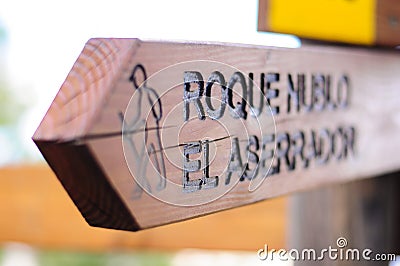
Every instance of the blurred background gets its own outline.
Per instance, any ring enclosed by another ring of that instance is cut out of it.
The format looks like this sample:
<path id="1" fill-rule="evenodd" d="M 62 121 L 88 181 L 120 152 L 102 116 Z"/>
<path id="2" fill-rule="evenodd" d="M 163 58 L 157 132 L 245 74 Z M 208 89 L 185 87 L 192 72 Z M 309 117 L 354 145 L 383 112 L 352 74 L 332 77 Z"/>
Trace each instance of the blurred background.
<path id="1" fill-rule="evenodd" d="M 293 36 L 257 32 L 257 16 L 258 0 L 247 1 L 243 0 L 232 2 L 227 0 L 219 1 L 206 0 L 201 2 L 172 0 L 168 1 L 115 1 L 111 4 L 107 1 L 72 1 L 58 2 L 42 0 L 34 1 L 17 1 L 2 1 L 0 9 L 0 65 L 1 69 L 0 86 L 0 96 L 2 111 L 0 115 L 1 130 L 0 137 L 1 148 L 0 165 L 24 161 L 35 162 L 40 161 L 41 157 L 30 138 L 35 130 L 87 40 L 94 37 L 123 37 L 148 39 L 212 41 L 254 44 L 299 48 L 301 42 Z"/>
<path id="2" fill-rule="evenodd" d="M 220 1 L 211 0 L 195 1 L 170 0 L 166 1 L 144 0 L 136 1 L 44 1 L 1 0 L 0 5 L 0 266 L 61 265 L 252 265 L 267 263 L 257 259 L 256 251 L 268 244 L 270 248 L 284 248 L 286 244 L 286 198 L 281 198 L 180 223 L 136 233 L 124 232 L 89 227 L 85 222 L 45 162 L 32 141 L 31 137 L 87 40 L 93 37 L 136 37 L 144 39 L 192 40 L 227 42 L 266 45 L 295 48 L 300 46 L 299 38 L 288 35 L 256 32 L 258 0 Z M 206 228 L 211 225 L 217 228 L 210 233 L 198 228 Z M 291 263 L 274 261 L 275 265 L 291 265 Z"/>

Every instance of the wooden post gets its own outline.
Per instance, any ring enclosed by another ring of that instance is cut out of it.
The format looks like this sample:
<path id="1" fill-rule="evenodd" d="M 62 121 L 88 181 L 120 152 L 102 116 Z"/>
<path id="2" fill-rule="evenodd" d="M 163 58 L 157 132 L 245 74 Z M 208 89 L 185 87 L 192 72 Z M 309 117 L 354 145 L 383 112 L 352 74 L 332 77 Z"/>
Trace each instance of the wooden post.
<path id="1" fill-rule="evenodd" d="M 375 173 L 376 178 L 316 189 L 291 196 L 289 227 L 290 229 L 288 234 L 290 247 L 300 250 L 313 249 L 320 251 L 329 247 L 338 248 L 337 239 L 347 242 L 347 248 L 370 249 L 375 253 L 400 253 L 400 231 L 398 226 L 400 219 L 399 194 L 400 182 L 400 173 L 379 176 L 389 171 Z M 302 44 L 309 43 L 308 39 L 332 42 L 340 42 L 360 45 L 397 47 L 400 43 L 400 6 L 395 0 L 339 1 L 319 1 L 311 0 L 301 1 L 259 0 L 258 30 L 293 34 L 306 39 Z M 329 258 L 322 261 L 302 260 L 296 261 L 295 265 L 388 265 L 388 261 L 380 261 L 331 260 Z M 383 132 L 389 130 L 393 122 L 388 121 L 378 128 Z M 398 138 L 385 140 L 391 143 L 398 143 Z M 393 71 L 389 68 L 383 67 L 384 71 Z M 377 100 L 376 105 L 385 103 Z M 332 175 L 342 170 L 338 169 Z M 371 138 L 370 145 L 374 142 Z"/>
<path id="2" fill-rule="evenodd" d="M 400 186 L 400 173 L 394 173 L 370 179 L 352 182 L 313 190 L 293 195 L 290 199 L 289 230 L 288 237 L 290 248 L 295 248 L 301 250 L 308 248 L 313 248 L 317 250 L 321 250 L 330 246 L 337 248 L 337 239 L 343 236 L 347 241 L 346 248 L 352 249 L 356 248 L 360 250 L 368 249 L 372 250 L 371 258 L 376 254 L 400 254 L 400 229 L 399 225 L 400 219 L 400 196 L 399 192 Z M 327 259 L 323 261 L 297 261 L 294 265 L 388 265 L 388 261 L 344 260 L 331 260 Z"/>

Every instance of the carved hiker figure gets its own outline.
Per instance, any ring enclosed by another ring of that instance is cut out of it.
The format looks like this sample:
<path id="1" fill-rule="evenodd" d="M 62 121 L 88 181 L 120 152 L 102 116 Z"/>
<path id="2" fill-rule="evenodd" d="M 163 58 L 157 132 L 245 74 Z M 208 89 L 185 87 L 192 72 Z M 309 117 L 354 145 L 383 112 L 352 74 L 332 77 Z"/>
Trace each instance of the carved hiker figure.
<path id="1" fill-rule="evenodd" d="M 136 181 L 138 184 L 133 193 L 134 198 L 140 197 L 143 191 L 142 188 L 149 192 L 152 191 L 151 185 L 147 177 L 155 175 L 149 175 L 148 170 L 149 164 L 149 158 L 159 180 L 157 186 L 157 190 L 161 190 L 165 188 L 166 184 L 166 173 L 163 150 L 160 133 L 161 133 L 159 124 L 162 117 L 162 104 L 159 96 L 155 90 L 147 85 L 147 75 L 145 69 L 142 64 L 137 64 L 133 69 L 132 73 L 129 79 L 134 86 L 135 92 L 131 99 L 135 103 L 130 106 L 136 106 L 134 116 L 127 121 L 122 112 L 118 113 L 123 124 L 123 134 L 127 134 L 127 137 L 123 140 L 128 142 L 129 147 L 134 159 L 133 165 L 135 166 L 134 172 Z M 139 71 L 144 79 L 142 85 L 138 84 L 137 77 Z M 149 114 L 143 110 L 150 110 Z M 134 139 L 142 140 L 136 142 Z M 149 105 L 145 108 L 143 107 Z"/>

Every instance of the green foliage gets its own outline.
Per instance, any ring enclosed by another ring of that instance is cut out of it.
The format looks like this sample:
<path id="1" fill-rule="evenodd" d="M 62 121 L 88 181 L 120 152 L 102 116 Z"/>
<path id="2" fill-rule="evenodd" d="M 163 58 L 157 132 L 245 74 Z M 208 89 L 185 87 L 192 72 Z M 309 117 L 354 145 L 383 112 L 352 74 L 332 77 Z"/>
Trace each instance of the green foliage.
<path id="1" fill-rule="evenodd" d="M 41 252 L 39 258 L 39 265 L 42 266 L 110 266 L 114 265 L 123 266 L 169 266 L 171 258 L 168 254 L 150 252 L 130 253 L 91 253 L 71 252 L 49 251 Z"/>
<path id="2" fill-rule="evenodd" d="M 24 110 L 23 106 L 13 94 L 11 89 L 5 81 L 6 77 L 4 72 L 5 64 L 3 55 L 5 51 L 2 49 L 4 44 L 7 40 L 7 35 L 6 31 L 2 26 L 0 20 L 0 125 L 11 124 L 15 124 L 17 119 L 19 118 L 19 114 Z"/>
<path id="3" fill-rule="evenodd" d="M 24 106 L 15 99 L 9 90 L 7 90 L 5 85 L 4 82 L 0 82 L 0 125 L 8 124 L 12 124 L 16 122 L 20 114 L 23 110 Z"/>
<path id="4" fill-rule="evenodd" d="M 5 32 L 4 28 L 0 27 L 0 42 L 3 42 L 6 38 L 6 30 Z"/>
<path id="5" fill-rule="evenodd" d="M 3 26 L 1 20 L 0 23 L 0 43 L 6 40 L 7 36 L 7 33 Z"/>
<path id="6" fill-rule="evenodd" d="M 96 254 L 74 253 L 52 252 L 47 252 L 45 253 L 41 253 L 39 265 L 44 266 L 67 266 L 71 265 L 80 266 L 100 266 L 105 265 L 101 262 L 103 261 L 103 256 Z"/>

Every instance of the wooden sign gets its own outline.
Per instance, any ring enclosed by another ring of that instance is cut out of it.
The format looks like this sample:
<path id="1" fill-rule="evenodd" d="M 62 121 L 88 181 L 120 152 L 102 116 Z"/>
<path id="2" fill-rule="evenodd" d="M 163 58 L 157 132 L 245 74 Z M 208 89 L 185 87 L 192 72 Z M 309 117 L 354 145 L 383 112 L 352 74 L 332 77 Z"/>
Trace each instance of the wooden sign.
<path id="1" fill-rule="evenodd" d="M 400 5 L 398 1 L 394 0 L 322 0 L 324 1 L 312 0 L 297 1 L 295 0 L 259 0 L 258 30 L 263 31 L 270 31 L 282 33 L 293 34 L 303 38 L 314 39 L 333 42 L 341 42 L 354 44 L 371 45 L 379 45 L 395 47 L 400 45 Z"/>
<path id="2" fill-rule="evenodd" d="M 287 193 L 334 182 L 341 182 L 368 177 L 400 169 L 399 149 L 400 117 L 399 85 L 400 81 L 400 56 L 393 52 L 308 47 L 297 49 L 279 49 L 254 46 L 200 43 L 144 42 L 137 39 L 91 39 L 85 46 L 33 137 L 35 142 L 88 223 L 95 226 L 131 230 L 138 230 L 178 221 L 278 196 Z"/>

